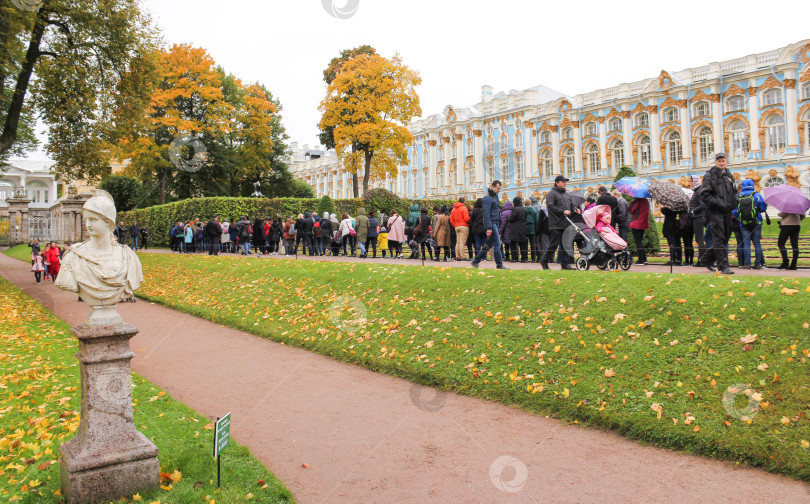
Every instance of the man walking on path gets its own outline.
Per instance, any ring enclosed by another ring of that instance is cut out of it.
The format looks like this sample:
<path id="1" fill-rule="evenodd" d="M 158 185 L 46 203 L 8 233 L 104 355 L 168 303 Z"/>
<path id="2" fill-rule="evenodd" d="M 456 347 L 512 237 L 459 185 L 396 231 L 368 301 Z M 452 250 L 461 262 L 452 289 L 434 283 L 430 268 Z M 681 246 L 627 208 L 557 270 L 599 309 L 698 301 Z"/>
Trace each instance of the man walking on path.
<path id="1" fill-rule="evenodd" d="M 555 179 L 555 185 L 548 194 L 546 200 L 546 204 L 548 212 L 548 222 L 550 233 L 550 243 L 549 248 L 546 252 L 541 261 L 541 265 L 544 270 L 549 269 L 548 262 L 553 256 L 558 247 L 560 250 L 560 261 L 563 270 L 571 270 L 575 269 L 571 265 L 573 258 L 569 255 L 564 246 L 560 247 L 562 236 L 564 231 L 569 225 L 566 217 L 577 211 L 570 196 L 566 191 L 566 184 L 569 179 L 559 174 Z"/>
<path id="2" fill-rule="evenodd" d="M 138 243 L 140 235 L 140 229 L 137 223 L 138 222 L 134 222 L 130 227 L 129 231 L 131 240 L 130 248 L 136 251 L 138 250 Z"/>
<path id="3" fill-rule="evenodd" d="M 220 242 L 222 233 L 222 228 L 218 221 L 218 216 L 213 216 L 206 225 L 204 230 L 208 240 L 208 255 L 218 255 Z"/>
<path id="4" fill-rule="evenodd" d="M 454 227 L 456 234 L 456 239 L 455 260 L 460 261 L 465 259 L 465 254 L 466 244 L 469 234 L 469 229 L 470 219 L 469 212 L 465 204 L 465 197 L 460 197 L 458 201 L 454 205 L 450 217 L 450 224 Z"/>
<path id="5" fill-rule="evenodd" d="M 492 250 L 497 269 L 508 269 L 503 264 L 501 249 L 501 243 L 499 235 L 499 229 L 501 218 L 501 212 L 498 197 L 502 183 L 498 180 L 494 180 L 488 190 L 488 194 L 483 199 L 483 219 L 487 237 L 486 241 L 471 263 L 473 267 L 478 268 L 479 264 L 486 256 L 489 249 Z"/>
<path id="6" fill-rule="evenodd" d="M 717 153 L 715 164 L 704 176 L 700 197 L 706 208 L 706 221 L 711 230 L 712 246 L 701 259 L 701 263 L 713 271 L 712 262 L 716 262 L 717 268 L 724 274 L 734 274 L 729 267 L 727 247 L 728 241 L 731 234 L 731 211 L 735 208 L 737 199 L 736 190 L 733 177 L 726 168 L 727 164 L 725 153 Z"/>

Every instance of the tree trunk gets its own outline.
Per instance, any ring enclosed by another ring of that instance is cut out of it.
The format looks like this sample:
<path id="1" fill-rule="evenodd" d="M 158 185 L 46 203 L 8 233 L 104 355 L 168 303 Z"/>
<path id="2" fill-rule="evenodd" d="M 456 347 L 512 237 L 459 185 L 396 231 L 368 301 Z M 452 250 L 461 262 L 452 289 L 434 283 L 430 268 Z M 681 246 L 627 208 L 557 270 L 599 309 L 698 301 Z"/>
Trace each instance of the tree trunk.
<path id="1" fill-rule="evenodd" d="M 159 170 L 159 204 L 161 205 L 165 204 L 166 184 L 166 174 L 164 170 Z"/>
<path id="2" fill-rule="evenodd" d="M 371 162 L 373 155 L 373 151 L 369 150 L 364 151 L 365 162 L 364 167 L 363 186 L 363 190 L 364 194 L 368 192 L 368 186 L 370 178 Z"/>
<path id="3" fill-rule="evenodd" d="M 37 15 L 37 19 L 31 33 L 31 37 L 25 59 L 22 64 L 17 80 L 16 87 L 7 111 L 6 119 L 0 139 L 0 155 L 10 150 L 17 138 L 18 125 L 30 79 L 36 62 L 40 55 L 39 48 L 46 26 L 47 13 L 41 10 Z"/>
<path id="4" fill-rule="evenodd" d="M 359 190 L 358 175 L 356 172 L 352 174 L 353 192 L 354 198 L 359 198 Z"/>

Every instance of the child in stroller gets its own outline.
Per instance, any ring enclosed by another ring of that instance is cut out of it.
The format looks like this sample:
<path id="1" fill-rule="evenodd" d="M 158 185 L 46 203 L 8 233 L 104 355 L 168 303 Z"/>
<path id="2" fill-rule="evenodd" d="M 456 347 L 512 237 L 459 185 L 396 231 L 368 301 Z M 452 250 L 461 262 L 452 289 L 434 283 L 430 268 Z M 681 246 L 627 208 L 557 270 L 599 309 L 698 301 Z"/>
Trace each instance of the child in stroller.
<path id="1" fill-rule="evenodd" d="M 585 239 L 585 245 L 579 247 L 580 254 L 575 263 L 578 270 L 588 270 L 592 264 L 603 270 L 616 270 L 620 267 L 624 270 L 630 269 L 632 262 L 632 256 L 627 250 L 627 244 L 610 224 L 612 216 L 610 207 L 606 205 L 598 205 L 585 211 L 582 216 L 585 225 L 591 229 L 590 235 L 571 221 L 571 225 L 577 226 L 578 234 Z"/>

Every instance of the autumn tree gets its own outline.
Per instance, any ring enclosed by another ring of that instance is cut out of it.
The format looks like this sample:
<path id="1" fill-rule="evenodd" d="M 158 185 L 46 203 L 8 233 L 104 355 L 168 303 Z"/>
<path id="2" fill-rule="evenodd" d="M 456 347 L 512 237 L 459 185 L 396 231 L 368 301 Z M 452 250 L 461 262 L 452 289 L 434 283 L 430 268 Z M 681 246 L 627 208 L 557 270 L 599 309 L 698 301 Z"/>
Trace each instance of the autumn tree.
<path id="1" fill-rule="evenodd" d="M 367 191 L 370 177 L 381 178 L 396 174 L 398 166 L 407 164 L 407 147 L 414 139 L 406 127 L 414 116 L 421 115 L 419 100 L 414 88 L 422 82 L 418 73 L 405 66 L 398 54 L 389 59 L 373 54 L 360 54 L 343 63 L 327 90 L 327 95 L 319 107 L 323 115 L 319 125 L 323 132 L 333 127 L 335 147 L 339 158 L 349 173 L 356 174 L 363 169 L 363 191 Z M 355 197 L 359 196 L 358 179 L 353 177 L 353 188 Z"/>
<path id="2" fill-rule="evenodd" d="M 68 180 L 83 178 L 94 179 L 106 171 L 110 161 L 107 137 L 111 117 L 116 105 L 116 85 L 124 74 L 130 71 L 132 61 L 157 46 L 156 30 L 138 0 L 104 0 L 93 2 L 78 0 L 44 0 L 40 2 L 21 2 L 25 6 L 32 6 L 32 12 L 17 8 L 8 0 L 0 0 L 0 147 L 0 158 L 21 154 L 36 146 L 33 130 L 36 115 L 48 126 L 47 151 L 56 162 L 54 169 L 57 175 Z"/>

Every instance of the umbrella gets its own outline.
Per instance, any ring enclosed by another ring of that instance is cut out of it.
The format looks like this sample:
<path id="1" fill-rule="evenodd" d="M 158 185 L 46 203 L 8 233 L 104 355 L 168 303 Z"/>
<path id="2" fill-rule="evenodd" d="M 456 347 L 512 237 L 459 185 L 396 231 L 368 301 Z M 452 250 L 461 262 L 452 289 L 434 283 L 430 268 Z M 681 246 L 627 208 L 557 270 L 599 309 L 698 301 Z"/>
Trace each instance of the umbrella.
<path id="1" fill-rule="evenodd" d="M 577 190 L 575 191 L 568 191 L 568 195 L 569 194 L 573 202 L 576 207 L 580 207 L 587 200 L 581 190 Z"/>
<path id="2" fill-rule="evenodd" d="M 793 213 L 803 215 L 810 209 L 810 200 L 804 195 L 800 189 L 786 184 L 773 187 L 766 187 L 764 190 L 764 201 L 781 212 L 786 213 Z"/>
<path id="3" fill-rule="evenodd" d="M 679 212 L 688 210 L 689 198 L 681 189 L 681 187 L 672 183 L 667 183 L 656 180 L 650 181 L 649 193 L 658 203 L 662 207 L 668 208 L 674 211 Z"/>
<path id="4" fill-rule="evenodd" d="M 625 177 L 613 183 L 617 190 L 624 194 L 639 198 L 649 198 L 650 196 L 649 191 L 648 193 L 650 180 L 645 178 L 637 177 Z"/>

